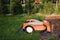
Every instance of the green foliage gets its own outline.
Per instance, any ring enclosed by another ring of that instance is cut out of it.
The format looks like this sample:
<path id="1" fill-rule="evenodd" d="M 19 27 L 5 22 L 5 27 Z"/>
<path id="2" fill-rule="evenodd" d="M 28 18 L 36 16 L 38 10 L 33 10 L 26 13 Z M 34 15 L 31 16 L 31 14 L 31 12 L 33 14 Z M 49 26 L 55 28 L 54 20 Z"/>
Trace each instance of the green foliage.
<path id="1" fill-rule="evenodd" d="M 34 6 L 33 3 L 34 5 L 34 0 L 26 0 L 26 4 L 25 2 L 26 5 L 25 6 L 26 12 L 30 14 L 33 13 Z"/>
<path id="2" fill-rule="evenodd" d="M 51 37 L 47 40 L 55 40 L 55 38 L 53 37 Z"/>
<path id="3" fill-rule="evenodd" d="M 21 5 L 22 4 L 16 3 L 14 7 L 13 8 L 13 13 L 15 14 L 19 14 L 23 13 L 23 9 Z M 20 8 L 20 9 L 19 10 L 19 8 Z"/>
<path id="4" fill-rule="evenodd" d="M 10 13 L 9 12 L 8 7 L 6 5 L 6 1 L 2 0 L 0 2 L 0 13 L 5 15 L 6 14 Z"/>
<path id="5" fill-rule="evenodd" d="M 18 14 L 22 14 L 23 13 L 23 9 L 21 3 L 21 1 L 19 0 L 11 0 L 10 3 L 10 12 L 15 15 Z"/>
<path id="6" fill-rule="evenodd" d="M 52 0 L 42 0 L 43 4 L 44 3 L 52 2 Z"/>
<path id="7" fill-rule="evenodd" d="M 1 4 L 1 0 L 0 2 L 0 15 L 2 12 L 2 10 L 1 7 L 2 9 Z"/>
<path id="8" fill-rule="evenodd" d="M 50 14 L 54 13 L 55 10 L 53 5 L 50 1 L 49 3 L 45 3 L 44 6 L 43 12 L 46 14 Z"/>
<path id="9" fill-rule="evenodd" d="M 60 6 L 59 4 L 56 10 L 56 13 L 59 14 L 60 14 Z"/>
<path id="10" fill-rule="evenodd" d="M 27 18 L 32 19 L 36 19 L 42 21 L 44 20 L 44 17 L 43 16 L 39 16 L 34 14 L 32 14 L 27 16 L 29 17 Z"/>
<path id="11" fill-rule="evenodd" d="M 58 6 L 57 9 L 56 9 L 56 5 L 52 3 L 52 0 L 42 0 L 42 2 L 40 4 L 36 4 L 34 3 L 34 0 L 26 0 L 25 4 L 23 4 L 21 3 L 21 0 L 10 0 L 10 3 L 9 6 L 4 5 L 6 4 L 7 0 L 6 1 L 5 0 L 2 0 L 0 1 L 0 9 L 1 11 L 0 11 L 0 14 L 4 14 L 4 15 L 10 13 L 14 15 L 17 15 L 17 14 L 22 14 L 22 13 L 25 13 L 25 14 L 35 14 L 35 13 L 41 13 L 41 14 L 53 14 L 53 13 L 60 14 L 60 11 L 59 10 L 60 10 L 60 5 L 59 4 L 60 4 L 60 0 L 59 1 L 58 5 L 57 5 Z M 23 5 L 23 6 L 22 5 Z M 25 6 L 24 5 L 25 5 Z M 55 10 L 56 9 L 56 10 Z"/>

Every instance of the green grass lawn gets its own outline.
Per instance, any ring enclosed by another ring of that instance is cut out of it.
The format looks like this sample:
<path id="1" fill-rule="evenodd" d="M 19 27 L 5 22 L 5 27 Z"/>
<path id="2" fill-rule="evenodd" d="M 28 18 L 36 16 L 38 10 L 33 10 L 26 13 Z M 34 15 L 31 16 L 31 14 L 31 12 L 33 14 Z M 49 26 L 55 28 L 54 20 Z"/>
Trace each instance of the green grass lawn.
<path id="1" fill-rule="evenodd" d="M 26 19 L 35 18 L 40 19 L 44 19 L 43 18 L 42 16 L 36 16 L 32 17 L 34 16 L 29 16 L 29 17 L 25 15 L 26 16 L 19 15 L 15 15 L 17 16 L 0 16 L 0 40 L 39 40 L 40 38 L 40 33 L 38 32 L 36 32 L 29 34 L 25 32 L 21 33 L 18 32 L 19 28 L 20 30 L 23 23 Z M 40 17 L 41 18 L 39 18 L 39 17 Z"/>

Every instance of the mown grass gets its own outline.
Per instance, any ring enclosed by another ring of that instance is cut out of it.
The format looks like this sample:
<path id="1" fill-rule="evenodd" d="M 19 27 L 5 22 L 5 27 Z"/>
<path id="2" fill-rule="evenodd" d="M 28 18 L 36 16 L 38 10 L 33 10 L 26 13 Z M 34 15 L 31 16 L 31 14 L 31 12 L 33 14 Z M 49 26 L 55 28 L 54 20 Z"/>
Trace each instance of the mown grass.
<path id="1" fill-rule="evenodd" d="M 53 37 L 51 37 L 47 40 L 55 40 L 55 38 Z"/>
<path id="2" fill-rule="evenodd" d="M 42 16 L 32 16 L 32 15 L 31 16 L 25 15 L 23 17 L 22 15 L 15 15 L 15 16 L 0 16 L 0 40 L 39 40 L 40 39 L 40 33 L 39 32 L 36 32 L 29 34 L 28 33 L 24 32 L 23 33 L 20 33 L 17 31 L 22 28 L 21 27 L 23 23 L 26 19 L 35 18 L 35 19 L 40 19 L 40 18 L 43 20 L 44 18 Z M 41 17 L 39 18 L 39 17 Z"/>

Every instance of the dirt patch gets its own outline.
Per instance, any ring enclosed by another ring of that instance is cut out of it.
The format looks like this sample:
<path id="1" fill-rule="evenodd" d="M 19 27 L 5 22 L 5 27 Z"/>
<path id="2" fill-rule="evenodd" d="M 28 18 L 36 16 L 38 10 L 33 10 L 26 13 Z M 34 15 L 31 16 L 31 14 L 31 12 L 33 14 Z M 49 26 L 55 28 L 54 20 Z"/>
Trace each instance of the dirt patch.
<path id="1" fill-rule="evenodd" d="M 53 24 L 53 32 L 50 34 L 45 33 L 47 34 L 43 33 L 46 35 L 41 35 L 41 36 L 40 40 L 48 40 L 48 38 L 53 37 L 56 39 L 54 40 L 60 40 L 59 36 L 60 34 L 60 16 L 45 16 L 45 19 L 49 21 L 51 24 L 52 26 Z"/>

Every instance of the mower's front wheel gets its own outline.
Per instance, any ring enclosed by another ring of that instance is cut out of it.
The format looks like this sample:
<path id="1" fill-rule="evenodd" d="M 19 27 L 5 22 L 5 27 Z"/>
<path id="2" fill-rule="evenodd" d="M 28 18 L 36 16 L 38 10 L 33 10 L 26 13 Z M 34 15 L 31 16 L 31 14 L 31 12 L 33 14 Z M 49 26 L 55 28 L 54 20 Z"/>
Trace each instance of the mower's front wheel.
<path id="1" fill-rule="evenodd" d="M 32 33 L 33 32 L 33 28 L 28 26 L 29 27 L 25 27 L 27 28 L 25 29 L 27 33 Z"/>

